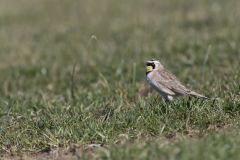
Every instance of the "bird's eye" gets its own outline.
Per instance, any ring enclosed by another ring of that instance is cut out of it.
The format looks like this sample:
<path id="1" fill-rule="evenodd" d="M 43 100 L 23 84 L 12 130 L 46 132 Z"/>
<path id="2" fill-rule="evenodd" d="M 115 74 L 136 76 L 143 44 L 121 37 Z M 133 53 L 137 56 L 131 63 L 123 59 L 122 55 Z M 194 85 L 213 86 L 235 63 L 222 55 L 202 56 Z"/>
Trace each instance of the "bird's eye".
<path id="1" fill-rule="evenodd" d="M 155 64 L 153 62 L 151 65 L 153 68 L 154 70 L 155 68 Z"/>
<path id="2" fill-rule="evenodd" d="M 148 66 L 152 66 L 153 69 L 155 69 L 155 64 L 153 63 L 148 62 L 146 65 Z"/>

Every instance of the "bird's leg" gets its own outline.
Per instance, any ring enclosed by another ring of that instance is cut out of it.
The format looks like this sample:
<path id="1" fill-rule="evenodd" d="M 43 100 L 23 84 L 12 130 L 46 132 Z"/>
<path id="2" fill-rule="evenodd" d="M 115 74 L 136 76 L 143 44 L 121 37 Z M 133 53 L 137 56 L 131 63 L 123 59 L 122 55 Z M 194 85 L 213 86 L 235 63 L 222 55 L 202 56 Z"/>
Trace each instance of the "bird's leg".
<path id="1" fill-rule="evenodd" d="M 157 100 L 161 98 L 163 102 L 167 104 L 168 103 L 172 101 L 173 99 L 173 97 L 168 95 L 169 96 L 161 96 L 159 95 L 153 99 L 153 102 L 157 104 L 159 101 Z"/>

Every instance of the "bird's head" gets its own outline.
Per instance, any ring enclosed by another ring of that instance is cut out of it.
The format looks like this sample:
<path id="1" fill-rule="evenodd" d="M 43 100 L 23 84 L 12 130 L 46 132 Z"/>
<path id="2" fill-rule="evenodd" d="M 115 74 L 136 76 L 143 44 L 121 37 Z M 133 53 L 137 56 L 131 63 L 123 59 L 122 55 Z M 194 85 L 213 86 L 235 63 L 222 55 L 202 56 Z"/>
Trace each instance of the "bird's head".
<path id="1" fill-rule="evenodd" d="M 157 60 L 153 59 L 152 59 L 150 60 L 149 60 L 145 62 L 146 68 L 146 74 L 147 74 L 153 71 L 154 70 L 155 70 L 163 68 L 162 64 Z"/>

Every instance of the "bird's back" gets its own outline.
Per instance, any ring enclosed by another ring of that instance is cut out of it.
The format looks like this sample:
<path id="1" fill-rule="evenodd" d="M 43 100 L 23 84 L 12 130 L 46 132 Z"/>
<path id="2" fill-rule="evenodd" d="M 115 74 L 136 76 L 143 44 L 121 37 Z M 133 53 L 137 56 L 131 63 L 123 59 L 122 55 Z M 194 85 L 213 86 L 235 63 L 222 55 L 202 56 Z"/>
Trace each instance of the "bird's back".
<path id="1" fill-rule="evenodd" d="M 167 70 L 166 69 L 162 69 L 157 71 L 158 77 L 158 83 L 159 83 L 163 85 L 167 88 L 174 92 L 177 95 L 186 95 L 192 91 L 188 89 L 187 89 L 175 76 Z"/>

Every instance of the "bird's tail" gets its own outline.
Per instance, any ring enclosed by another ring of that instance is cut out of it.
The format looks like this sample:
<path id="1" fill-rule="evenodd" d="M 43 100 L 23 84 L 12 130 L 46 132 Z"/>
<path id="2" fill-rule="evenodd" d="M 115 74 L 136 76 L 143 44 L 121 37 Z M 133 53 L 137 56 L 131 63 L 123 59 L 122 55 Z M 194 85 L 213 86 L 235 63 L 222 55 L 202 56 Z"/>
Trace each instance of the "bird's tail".
<path id="1" fill-rule="evenodd" d="M 192 90 L 189 94 L 190 96 L 202 98 L 206 99 L 210 99 L 209 98 L 205 96 L 200 94 L 193 91 Z"/>

